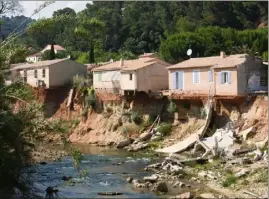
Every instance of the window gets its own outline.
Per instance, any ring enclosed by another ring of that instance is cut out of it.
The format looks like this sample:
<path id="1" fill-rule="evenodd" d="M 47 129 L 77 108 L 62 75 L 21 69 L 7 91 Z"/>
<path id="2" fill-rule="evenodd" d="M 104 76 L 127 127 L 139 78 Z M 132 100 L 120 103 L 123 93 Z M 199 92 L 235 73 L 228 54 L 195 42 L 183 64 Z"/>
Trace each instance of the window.
<path id="1" fill-rule="evenodd" d="M 34 70 L 34 77 L 37 78 L 37 70 Z"/>
<path id="2" fill-rule="evenodd" d="M 98 74 L 98 80 L 99 82 L 102 81 L 102 73 L 100 71 Z"/>
<path id="3" fill-rule="evenodd" d="M 230 71 L 222 71 L 224 72 L 220 72 L 219 76 L 220 75 L 219 79 L 220 77 L 220 84 L 228 84 L 226 83 L 230 84 L 231 82 L 231 75 Z"/>
<path id="4" fill-rule="evenodd" d="M 195 84 L 200 82 L 200 71 L 198 70 L 194 70 L 193 73 L 193 83 Z"/>
<path id="5" fill-rule="evenodd" d="M 209 82 L 213 82 L 213 73 L 211 69 L 208 71 L 208 76 Z"/>
<path id="6" fill-rule="evenodd" d="M 44 69 L 42 69 L 42 77 L 45 77 L 46 75 L 46 70 Z"/>
<path id="7" fill-rule="evenodd" d="M 132 74 L 129 74 L 129 80 L 132 80 Z"/>

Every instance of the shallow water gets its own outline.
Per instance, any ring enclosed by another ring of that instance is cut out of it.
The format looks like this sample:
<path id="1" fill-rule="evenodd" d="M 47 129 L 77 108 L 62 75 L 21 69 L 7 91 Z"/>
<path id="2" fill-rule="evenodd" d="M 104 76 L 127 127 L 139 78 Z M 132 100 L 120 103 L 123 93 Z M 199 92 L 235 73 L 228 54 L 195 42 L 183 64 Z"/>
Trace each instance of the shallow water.
<path id="1" fill-rule="evenodd" d="M 131 176 L 134 178 L 140 178 L 150 174 L 147 172 L 143 171 L 143 168 L 155 160 L 150 158 L 136 157 L 132 153 L 128 153 L 121 150 L 85 145 L 75 146 L 83 152 L 83 160 L 81 163 L 81 169 L 87 170 L 88 172 L 84 177 L 79 177 L 78 171 L 73 166 L 73 162 L 71 157 L 64 157 L 60 162 L 49 162 L 45 165 L 36 165 L 36 172 L 32 174 L 32 180 L 34 183 L 34 187 L 38 195 L 45 196 L 45 189 L 49 186 L 56 187 L 59 191 L 59 198 L 98 198 L 102 197 L 107 198 L 154 198 L 159 197 L 154 194 L 144 190 L 134 190 L 130 184 L 126 182 L 126 177 Z M 102 196 L 98 195 L 98 192 L 119 192 L 125 194 L 118 196 Z M 73 183 L 61 180 L 63 176 L 72 176 L 72 181 L 76 183 Z"/>

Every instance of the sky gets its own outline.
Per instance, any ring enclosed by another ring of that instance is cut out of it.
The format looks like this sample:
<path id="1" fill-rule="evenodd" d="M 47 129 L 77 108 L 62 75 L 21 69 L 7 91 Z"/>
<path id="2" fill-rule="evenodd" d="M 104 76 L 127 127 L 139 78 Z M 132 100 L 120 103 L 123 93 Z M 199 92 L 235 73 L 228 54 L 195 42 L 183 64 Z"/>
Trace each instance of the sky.
<path id="1" fill-rule="evenodd" d="M 32 18 L 37 19 L 44 17 L 47 18 L 47 17 L 51 17 L 54 11 L 67 7 L 74 9 L 77 13 L 85 8 L 87 3 L 91 3 L 91 1 L 56 1 L 56 2 L 48 6 L 42 10 L 37 14 L 32 17 Z M 28 17 L 30 17 L 35 9 L 45 2 L 46 1 L 20 1 L 20 3 L 22 6 L 24 10 L 22 14 Z"/>

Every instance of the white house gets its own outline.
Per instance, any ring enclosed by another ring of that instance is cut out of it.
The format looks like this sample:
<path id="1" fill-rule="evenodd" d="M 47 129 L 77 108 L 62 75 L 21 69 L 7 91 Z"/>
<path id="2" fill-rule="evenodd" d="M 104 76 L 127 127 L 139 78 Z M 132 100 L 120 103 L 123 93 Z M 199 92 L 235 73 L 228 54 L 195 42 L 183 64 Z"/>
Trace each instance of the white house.
<path id="1" fill-rule="evenodd" d="M 54 50 L 55 54 L 56 54 L 61 51 L 65 51 L 67 50 L 62 47 L 63 46 L 58 45 L 54 45 Z M 48 50 L 51 50 L 51 45 L 48 45 L 40 52 L 43 53 Z"/>
<path id="2" fill-rule="evenodd" d="M 113 62 L 107 64 L 93 69 L 93 85 L 96 90 L 100 92 L 116 93 L 120 93 L 142 91 L 147 93 L 152 92 L 157 92 L 163 89 L 168 89 L 168 74 L 166 68 L 169 64 L 161 60 L 150 53 L 139 56 L 139 59 L 128 60 L 124 60 Z"/>
<path id="3" fill-rule="evenodd" d="M 35 63 L 19 65 L 14 67 L 10 69 L 13 77 L 19 78 L 23 78 L 23 81 L 34 87 L 42 86 L 48 88 L 59 87 L 68 84 L 72 83 L 73 76 L 78 75 L 84 76 L 87 75 L 87 67 L 84 65 L 76 62 L 69 59 L 57 59 L 55 60 L 50 60 L 40 61 Z"/>
<path id="4" fill-rule="evenodd" d="M 39 52 L 40 53 L 36 53 L 32 55 L 27 56 L 26 59 L 27 62 L 34 62 L 41 61 L 42 56 L 40 55 L 43 55 Z"/>

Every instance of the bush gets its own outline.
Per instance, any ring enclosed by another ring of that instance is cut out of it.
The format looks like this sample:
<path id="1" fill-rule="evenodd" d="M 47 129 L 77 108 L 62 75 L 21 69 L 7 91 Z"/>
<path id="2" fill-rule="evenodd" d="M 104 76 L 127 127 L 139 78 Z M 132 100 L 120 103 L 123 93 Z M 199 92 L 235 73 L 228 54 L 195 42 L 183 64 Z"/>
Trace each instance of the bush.
<path id="1" fill-rule="evenodd" d="M 141 114 L 138 112 L 133 112 L 131 117 L 133 122 L 138 125 L 140 125 L 141 124 L 143 120 Z"/>
<path id="2" fill-rule="evenodd" d="M 236 183 L 237 181 L 237 177 L 232 174 L 229 174 L 226 178 L 222 183 L 222 186 L 225 187 L 230 187 L 231 185 Z"/>
<path id="3" fill-rule="evenodd" d="M 75 148 L 72 148 L 71 150 L 71 154 L 73 161 L 74 167 L 78 169 L 79 169 L 80 164 L 83 158 L 83 157 L 79 149 Z"/>
<path id="4" fill-rule="evenodd" d="M 141 127 L 139 126 L 133 125 L 129 125 L 127 126 L 123 126 L 122 129 L 122 133 L 126 134 L 131 133 L 139 133 L 141 129 Z"/>
<path id="5" fill-rule="evenodd" d="M 169 105 L 168 106 L 167 111 L 171 114 L 175 113 L 175 111 L 176 113 L 178 109 L 176 105 L 173 101 L 170 101 Z"/>
<path id="6" fill-rule="evenodd" d="M 161 123 L 157 129 L 157 131 L 163 134 L 164 136 L 169 134 L 170 133 L 172 129 L 172 125 L 167 123 Z"/>
<path id="7" fill-rule="evenodd" d="M 88 107 L 85 107 L 82 112 L 81 115 L 81 116 L 86 117 L 88 114 Z"/>

